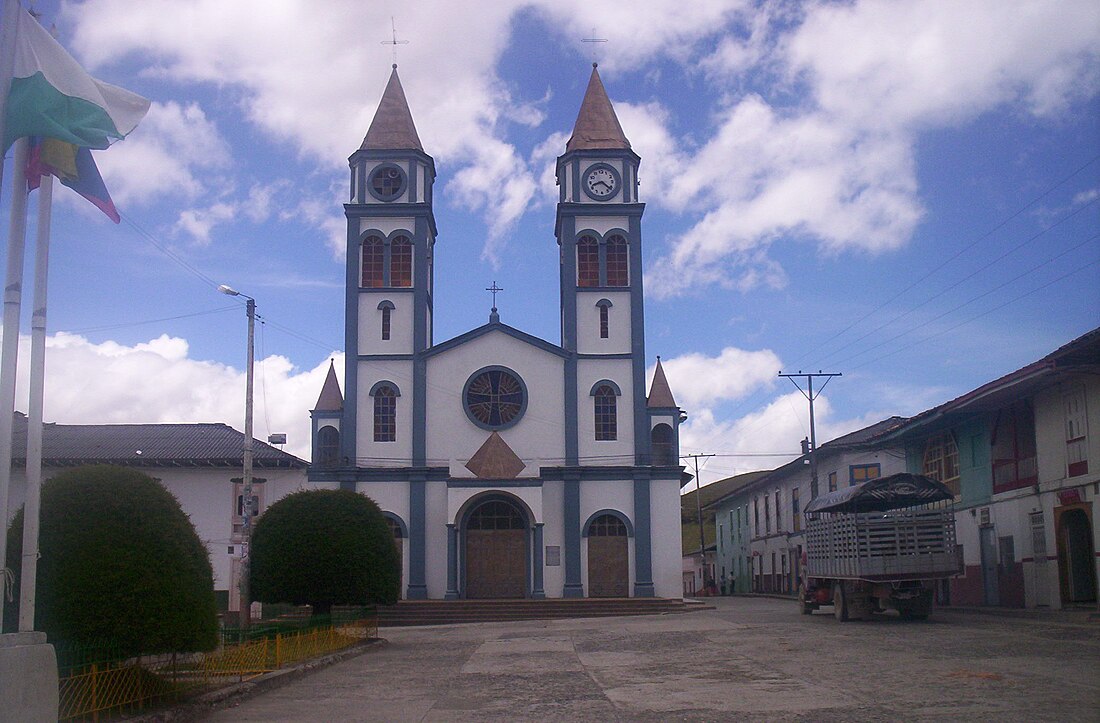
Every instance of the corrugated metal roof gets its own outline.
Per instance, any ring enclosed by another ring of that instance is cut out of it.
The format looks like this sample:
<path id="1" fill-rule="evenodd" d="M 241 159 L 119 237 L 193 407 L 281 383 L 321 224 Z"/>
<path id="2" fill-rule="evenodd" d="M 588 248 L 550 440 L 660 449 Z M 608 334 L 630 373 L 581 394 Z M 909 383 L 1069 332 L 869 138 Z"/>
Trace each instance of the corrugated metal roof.
<path id="1" fill-rule="evenodd" d="M 243 450 L 245 435 L 222 423 L 171 424 L 64 425 L 48 423 L 43 426 L 43 460 L 49 466 L 68 466 L 93 463 L 111 463 L 132 466 L 240 466 L 243 462 Z M 259 468 L 304 468 L 307 462 L 258 440 L 253 441 L 253 464 Z M 25 465 L 27 420 L 23 414 L 17 414 L 13 430 L 13 463 Z"/>

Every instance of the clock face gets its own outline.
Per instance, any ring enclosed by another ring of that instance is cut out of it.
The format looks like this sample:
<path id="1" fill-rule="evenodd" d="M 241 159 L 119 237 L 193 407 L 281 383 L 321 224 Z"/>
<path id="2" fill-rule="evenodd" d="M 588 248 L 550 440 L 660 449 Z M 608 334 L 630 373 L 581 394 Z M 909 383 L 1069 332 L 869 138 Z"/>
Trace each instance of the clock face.
<path id="1" fill-rule="evenodd" d="M 590 168 L 584 178 L 584 187 L 587 194 L 594 199 L 601 200 L 609 198 L 618 190 L 619 180 L 618 175 L 612 167 L 606 164 L 599 164 Z"/>
<path id="2" fill-rule="evenodd" d="M 386 201 L 396 199 L 405 189 L 405 174 L 399 167 L 393 164 L 383 164 L 372 173 L 370 179 L 370 190 L 376 198 Z"/>

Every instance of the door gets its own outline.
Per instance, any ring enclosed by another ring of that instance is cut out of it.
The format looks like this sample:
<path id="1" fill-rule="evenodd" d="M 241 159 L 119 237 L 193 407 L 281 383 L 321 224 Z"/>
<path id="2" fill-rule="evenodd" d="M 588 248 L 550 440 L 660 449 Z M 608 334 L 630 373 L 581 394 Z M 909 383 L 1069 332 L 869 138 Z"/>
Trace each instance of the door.
<path id="1" fill-rule="evenodd" d="M 588 531 L 588 597 L 629 597 L 628 533 L 624 523 L 616 516 L 608 514 L 596 518 L 590 525 Z"/>
<path id="2" fill-rule="evenodd" d="M 1094 548 L 1089 518 L 1084 509 L 1077 508 L 1064 510 L 1058 518 L 1059 536 L 1059 560 L 1062 579 L 1063 598 L 1065 602 L 1091 602 L 1097 600 Z"/>
<path id="3" fill-rule="evenodd" d="M 495 499 L 483 503 L 473 510 L 468 520 L 465 535 L 465 593 L 467 598 L 476 599 L 503 598 L 524 598 L 527 591 L 527 525 L 525 516 L 517 506 L 505 500 Z"/>
<path id="4" fill-rule="evenodd" d="M 994 526 L 985 526 L 980 528 L 980 548 L 983 589 L 983 604 L 991 606 L 999 605 L 997 558 L 997 544 Z"/>

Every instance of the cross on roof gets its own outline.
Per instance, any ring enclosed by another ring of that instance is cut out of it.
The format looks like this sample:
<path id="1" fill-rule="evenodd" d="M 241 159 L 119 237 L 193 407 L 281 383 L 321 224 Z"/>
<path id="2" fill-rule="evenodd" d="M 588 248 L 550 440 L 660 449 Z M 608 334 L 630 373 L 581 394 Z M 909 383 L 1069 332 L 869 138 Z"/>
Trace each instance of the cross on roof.
<path id="1" fill-rule="evenodd" d="M 393 46 L 393 67 L 396 68 L 397 64 L 397 46 L 400 45 L 409 44 L 409 40 L 397 40 L 394 19 L 391 15 L 391 22 L 392 40 L 385 40 L 381 41 L 381 44 L 388 44 Z"/>
<path id="2" fill-rule="evenodd" d="M 588 38 L 582 38 L 582 43 L 604 43 L 608 42 L 608 39 L 595 37 L 596 31 L 595 26 L 592 30 L 592 37 Z M 596 46 L 593 44 L 592 57 L 593 64 L 595 65 L 597 60 L 596 53 Z"/>
<path id="3" fill-rule="evenodd" d="M 496 299 L 497 293 L 501 292 L 505 289 L 498 286 L 495 280 L 494 280 L 491 287 L 487 287 L 485 290 L 491 292 L 493 297 L 493 302 L 492 311 L 497 313 Z"/>

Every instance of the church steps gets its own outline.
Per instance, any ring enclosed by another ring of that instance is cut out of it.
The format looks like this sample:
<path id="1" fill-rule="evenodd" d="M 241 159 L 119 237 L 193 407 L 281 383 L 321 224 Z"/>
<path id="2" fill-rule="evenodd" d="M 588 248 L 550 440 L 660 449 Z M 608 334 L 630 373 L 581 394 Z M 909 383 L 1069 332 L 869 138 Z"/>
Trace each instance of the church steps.
<path id="1" fill-rule="evenodd" d="M 680 600 L 652 598 L 610 598 L 602 599 L 493 600 L 413 601 L 401 601 L 397 605 L 378 608 L 379 625 L 383 627 L 485 622 L 664 614 L 687 612 L 695 608 Z"/>

